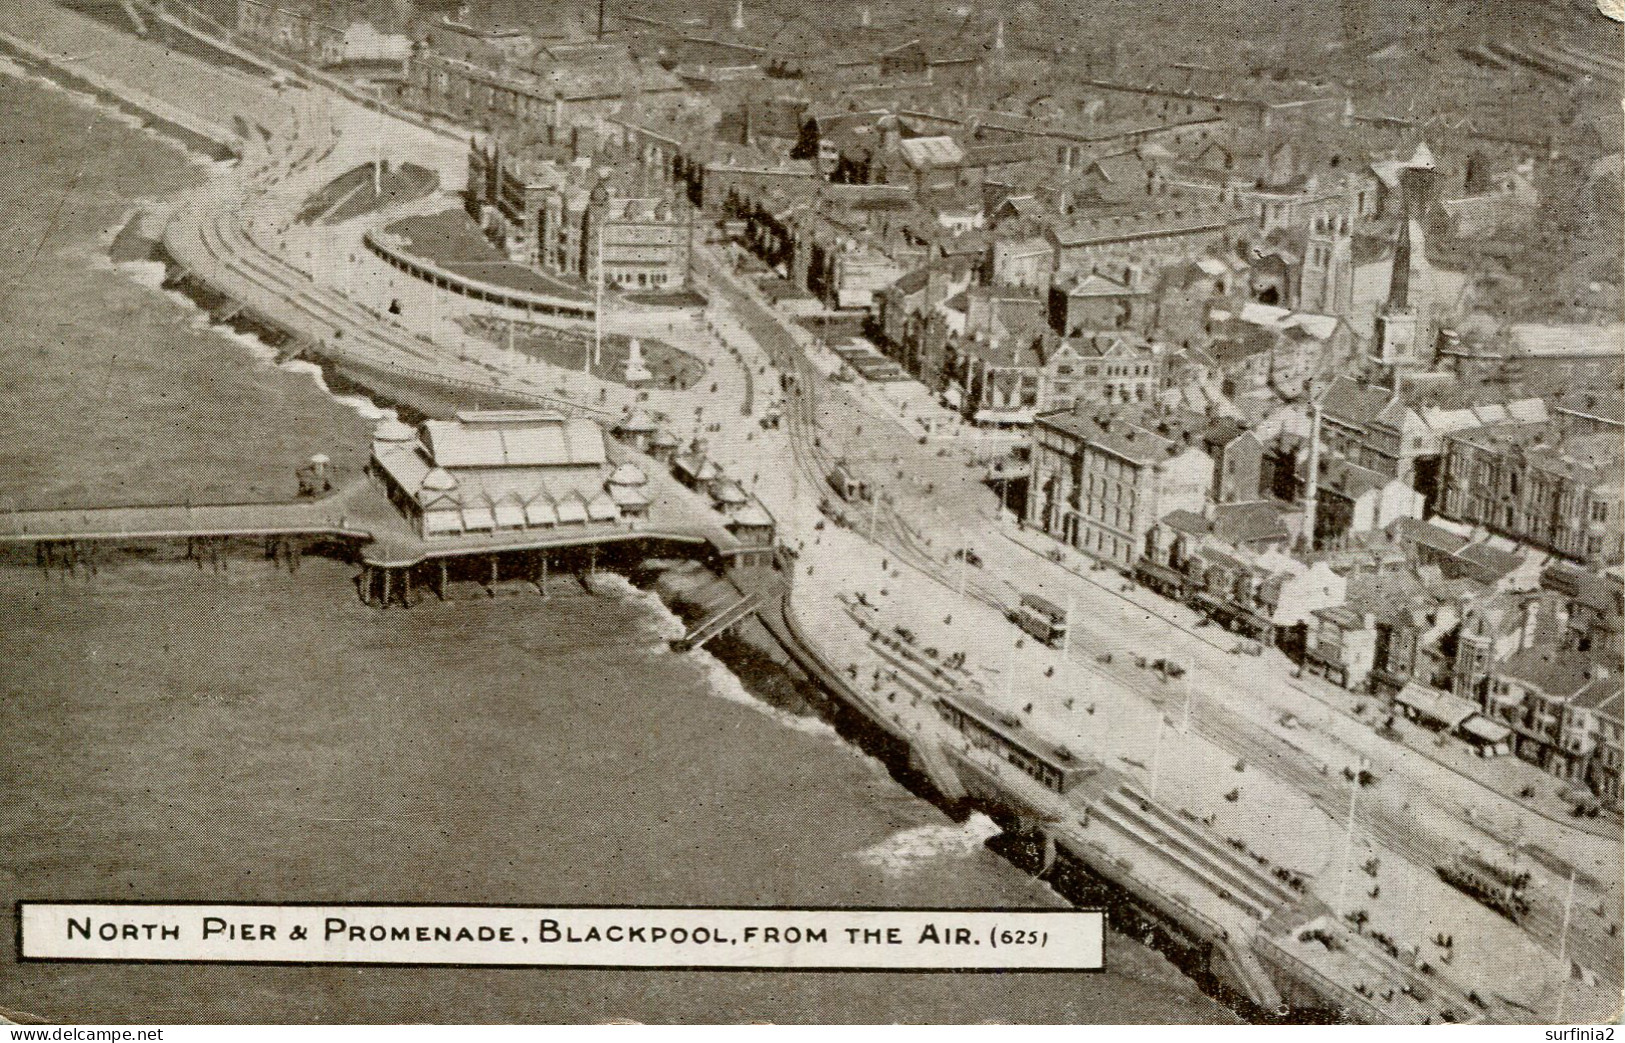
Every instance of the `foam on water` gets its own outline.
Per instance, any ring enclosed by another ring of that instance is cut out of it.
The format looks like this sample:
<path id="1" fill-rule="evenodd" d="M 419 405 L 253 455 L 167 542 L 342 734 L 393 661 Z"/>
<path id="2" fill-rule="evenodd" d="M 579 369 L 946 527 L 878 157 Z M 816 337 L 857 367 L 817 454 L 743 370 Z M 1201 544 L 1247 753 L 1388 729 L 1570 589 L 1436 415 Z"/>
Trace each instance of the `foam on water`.
<path id="1" fill-rule="evenodd" d="M 991 819 L 981 813 L 974 813 L 963 823 L 928 824 L 899 831 L 880 843 L 853 853 L 850 857 L 863 864 L 878 868 L 890 875 L 903 875 L 917 871 L 944 860 L 961 859 L 981 852 L 988 840 L 1000 834 L 1001 830 Z"/>
<path id="2" fill-rule="evenodd" d="M 166 296 L 185 312 L 182 321 L 195 330 L 215 334 L 241 346 L 258 363 L 287 372 L 306 375 L 331 399 L 354 410 L 364 419 L 374 422 L 387 418 L 396 418 L 396 410 L 379 405 L 363 395 L 335 393 L 328 385 L 320 365 L 297 359 L 276 363 L 279 352 L 255 335 L 213 322 L 208 313 L 180 291 L 162 289 L 167 272 L 163 263 L 147 261 L 112 262 L 105 257 L 91 254 L 91 263 L 117 271 L 137 284 Z M 118 227 L 123 227 L 140 208 L 134 208 Z"/>
<path id="3" fill-rule="evenodd" d="M 8 58 L 0 57 L 0 76 L 5 76 L 53 91 L 67 97 L 77 104 L 94 110 L 103 117 L 127 127 L 186 155 L 190 162 L 212 164 L 217 160 L 206 154 L 188 147 L 185 143 L 150 126 L 142 119 L 97 96 L 66 85 Z"/>
<path id="4" fill-rule="evenodd" d="M 770 705 L 751 693 L 728 667 L 701 647 L 685 654 L 704 672 L 710 694 L 723 700 L 746 706 L 797 732 L 827 738 L 855 755 L 869 759 L 860 751 L 844 742 L 832 726 L 818 717 L 798 715 Z M 654 593 L 640 590 L 622 576 L 604 573 L 595 580 L 599 589 L 642 602 L 647 610 L 651 629 L 660 641 L 658 647 L 664 654 L 667 641 L 682 637 L 687 631 L 687 625 Z"/>

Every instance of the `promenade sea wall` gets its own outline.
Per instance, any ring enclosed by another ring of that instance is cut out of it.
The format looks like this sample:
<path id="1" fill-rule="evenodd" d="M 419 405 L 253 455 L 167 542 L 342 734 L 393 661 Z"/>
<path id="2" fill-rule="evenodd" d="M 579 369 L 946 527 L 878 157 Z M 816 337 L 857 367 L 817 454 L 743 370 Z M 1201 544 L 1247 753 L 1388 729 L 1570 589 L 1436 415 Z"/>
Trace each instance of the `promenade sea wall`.
<path id="1" fill-rule="evenodd" d="M 135 900 L 300 900 L 748 904 L 1047 905 L 1059 900 L 985 849 L 986 822 L 951 823 L 813 718 L 763 711 L 708 651 L 673 656 L 664 645 L 674 624 L 657 601 L 616 591 L 470 600 L 382 614 L 342 595 L 352 567 L 311 557 L 296 574 L 238 558 L 227 572 L 156 560 L 71 578 L 0 568 L 0 654 L 17 667 L 0 678 L 0 724 L 29 805 L 0 809 L 0 834 L 16 894 L 108 894 Z M 56 198 L 18 199 L 5 257 L 36 259 L 5 317 L 14 333 L 0 353 L 31 378 L 0 424 L 19 453 L 0 493 L 27 507 L 134 499 L 216 501 L 285 495 L 294 464 L 318 449 L 345 463 L 366 446 L 366 420 L 242 334 L 224 335 L 201 311 L 161 290 L 151 262 L 110 265 L 105 253 L 132 210 L 153 207 L 206 172 L 122 119 L 86 120 L 87 100 L 22 79 L 0 123 L 36 190 L 81 167 L 74 206 L 47 231 Z M 447 1021 L 1104 1021 L 1229 1018 L 1147 949 L 1113 938 L 1107 975 L 1057 976 L 710 975 L 391 969 L 105 966 L 65 978 L 47 965 L 15 965 L 8 907 L 0 912 L 0 1008 L 53 1020 L 442 1022 Z M 39 353 L 62 351 L 60 371 Z"/>
<path id="2" fill-rule="evenodd" d="M 715 786 L 720 754 L 733 761 L 726 773 L 732 777 L 736 771 L 743 787 L 719 813 L 739 817 L 735 829 L 744 831 L 730 844 L 730 850 L 745 850 L 753 845 L 759 847 L 759 856 L 739 855 L 739 864 L 718 878 L 714 859 L 703 855 L 699 858 L 708 868 L 703 877 L 695 868 L 695 876 L 684 876 L 682 858 L 670 858 L 679 842 L 675 836 L 653 842 L 653 854 L 642 860 L 687 883 L 676 889 L 689 900 L 707 900 L 711 902 L 729 902 L 743 899 L 761 902 L 794 902 L 798 900 L 819 900 L 819 895 L 840 894 L 842 899 L 913 905 L 954 905 L 960 903 L 1006 902 L 1012 905 L 1043 905 L 1055 902 L 1046 889 L 1020 878 L 986 851 L 983 842 L 993 836 L 993 830 L 980 819 L 969 820 L 965 825 L 942 825 L 935 812 L 914 799 L 907 787 L 900 790 L 894 784 L 894 773 L 875 773 L 868 759 L 851 754 L 851 745 L 846 741 L 835 742 L 830 730 L 802 713 L 785 710 L 782 715 L 770 715 L 770 723 L 785 726 L 813 741 L 824 742 L 826 751 L 848 760 L 856 769 L 830 771 L 829 765 L 811 768 L 798 767 L 786 773 L 786 768 L 800 756 L 801 747 L 793 740 L 787 748 L 784 738 L 773 738 L 773 728 L 762 731 L 757 741 L 738 746 L 739 725 L 721 725 L 716 721 L 707 721 L 707 734 L 729 734 L 736 737 L 730 744 L 730 752 L 716 751 L 706 752 L 697 759 L 705 764 L 704 781 L 694 774 L 697 764 L 679 768 L 676 764 L 695 761 L 694 752 L 708 749 L 701 740 L 675 742 L 669 751 L 641 751 L 637 760 L 640 775 L 667 781 L 657 789 L 664 792 L 668 786 Z M 1195 1019 L 1222 1019 L 1222 1012 L 1203 1001 L 1147 953 L 1116 940 L 1113 944 L 1113 959 L 1121 975 L 1088 976 L 1067 986 L 1053 978 L 1034 978 L 1030 980 L 1000 981 L 998 989 L 982 989 L 962 984 L 940 989 L 936 981 L 901 981 L 885 977 L 863 988 L 865 992 L 887 997 L 885 1003 L 866 1014 L 863 1004 L 850 1004 L 850 983 L 843 983 L 838 1001 L 817 981 L 809 980 L 787 986 L 776 980 L 772 992 L 778 994 L 777 1002 L 762 988 L 746 985 L 736 988 L 723 988 L 714 981 L 691 989 L 695 1018 L 710 1019 L 717 1017 L 759 1017 L 772 1020 L 838 1019 L 851 1016 L 861 1020 L 886 1019 L 921 1020 L 1115 1020 L 1160 1019 L 1172 1015 L 1166 1001 L 1172 992 L 1176 1009 Z M 675 660 L 702 666 L 699 686 L 695 687 L 694 676 L 677 682 L 669 677 L 654 679 L 640 666 L 627 666 L 631 661 L 618 644 L 613 648 L 596 647 L 597 656 L 588 656 L 588 662 L 597 666 L 583 671 L 581 658 L 559 664 L 559 672 L 532 663 L 528 664 L 528 684 L 543 690 L 562 690 L 579 683 L 583 676 L 599 676 L 592 671 L 609 671 L 603 675 L 624 674 L 627 678 L 626 690 L 595 689 L 596 697 L 612 715 L 616 715 L 617 700 L 657 697 L 664 702 L 682 704 L 696 696 L 713 699 L 731 684 L 738 690 L 738 683 L 729 675 L 703 665 L 715 661 L 703 653 L 681 656 Z M 138 613 L 146 622 L 136 621 L 129 625 L 159 624 L 165 613 L 158 607 L 169 602 L 169 578 L 163 578 L 165 593 L 141 587 L 142 580 L 138 575 L 127 580 L 99 580 L 86 587 L 63 590 L 63 608 L 75 604 L 93 613 L 101 622 L 91 621 L 87 630 L 75 630 L 75 643 L 90 641 L 153 650 L 158 646 L 152 635 L 120 634 L 120 617 L 128 620 L 128 609 L 137 602 L 147 607 Z M 299 1000 L 289 994 L 289 989 L 317 989 L 321 994 L 344 990 L 357 1005 L 370 1000 L 380 1005 L 371 1008 L 399 1012 L 410 1020 L 424 1014 L 423 999 L 407 1002 L 404 994 L 396 993 L 387 982 L 373 981 L 339 989 L 335 981 L 310 981 L 313 975 L 291 975 L 279 972 L 256 974 L 245 1003 L 227 1012 L 213 1012 L 221 1021 L 243 1016 L 250 1020 L 264 1020 L 270 1010 L 274 1014 L 299 1005 Z M 202 649 L 182 636 L 193 629 L 200 639 L 212 629 L 177 619 L 163 626 L 164 650 L 198 665 L 196 676 L 164 673 L 144 652 L 134 658 L 142 663 L 134 672 L 153 671 L 146 681 L 152 692 L 167 692 L 167 700 L 197 700 L 198 705 L 230 707 L 239 699 L 252 699 L 252 691 L 227 684 L 223 678 L 203 668 Z M 317 563 L 300 573 L 302 578 L 284 577 L 274 581 L 288 584 L 291 597 L 283 603 L 284 608 L 295 609 L 313 625 L 330 625 L 343 634 L 356 630 L 372 636 L 358 641 L 362 647 L 377 648 L 377 633 L 384 623 L 374 616 L 358 615 L 358 607 L 342 598 L 332 599 L 328 590 L 325 601 L 315 597 L 307 584 L 318 578 L 332 578 L 330 565 Z M 124 995 L 116 999 L 113 989 L 99 989 L 94 982 L 76 989 L 75 994 L 64 993 L 31 976 L 27 982 L 19 977 L 14 986 L 21 992 L 0 998 L 8 1006 L 36 1012 L 44 998 L 46 1011 L 61 1017 L 108 1011 L 107 1001 L 124 1002 Z M 367 843 L 354 827 L 355 819 L 344 819 L 350 824 L 332 828 L 333 862 L 322 871 L 339 874 L 323 884 L 301 883 L 301 871 L 284 855 L 279 859 L 268 851 L 258 851 L 257 858 L 267 858 L 273 881 L 281 881 L 280 887 L 272 887 L 265 897 L 288 897 L 287 890 L 313 886 L 332 887 L 333 882 L 368 878 L 345 876 L 354 860 L 362 857 L 362 851 L 348 843 Z M 330 381 L 340 393 L 347 389 L 335 381 L 354 377 L 354 390 L 363 390 L 376 398 L 399 400 L 403 406 L 415 400 L 426 414 L 456 400 L 431 401 L 432 396 L 445 392 L 444 385 L 423 387 L 407 381 L 400 387 L 390 387 L 387 377 L 393 377 L 393 372 L 368 372 L 357 367 L 332 366 L 330 359 L 325 359 L 324 366 L 330 366 Z M 126 832 L 140 833 L 147 829 L 160 836 L 166 825 L 180 825 L 180 841 L 172 849 L 176 858 L 188 858 L 203 864 L 218 863 L 218 853 L 196 850 L 202 839 L 189 819 L 184 825 L 174 823 L 174 815 L 156 804 L 150 806 L 141 800 L 140 807 L 124 807 L 128 822 L 121 828 Z M 628 835 L 647 835 L 637 824 L 645 813 L 669 816 L 669 807 L 663 799 L 656 799 L 644 807 L 634 800 L 626 803 L 627 795 L 638 788 L 616 784 L 601 793 L 595 792 L 563 801 L 566 807 L 616 807 L 629 821 Z M 179 989 L 188 988 L 175 976 L 169 976 L 160 968 L 145 968 L 136 981 L 122 981 L 129 989 L 136 1006 L 119 1007 L 124 1016 L 140 1009 L 152 1010 L 155 1001 L 161 1011 L 177 1011 L 175 1006 L 164 1006 Z M 461 658 L 456 656 L 438 664 L 439 669 L 426 669 L 421 662 L 412 668 L 460 690 L 475 690 L 483 680 L 489 682 L 493 660 L 479 660 L 479 655 L 466 655 Z M 472 1009 L 501 1017 L 524 1017 L 525 1009 L 516 1005 L 521 996 L 535 996 L 536 989 L 499 989 L 498 996 L 482 1000 L 451 982 L 445 990 L 466 1011 Z M 587 990 L 608 1006 L 575 1012 L 575 1017 L 631 1015 L 650 1018 L 654 1013 L 641 1008 L 624 990 L 594 975 L 596 988 Z M 78 712 L 107 715 L 106 728 L 112 727 L 112 716 L 120 714 L 120 703 L 106 698 L 116 690 L 114 686 L 101 686 L 91 677 L 80 677 L 80 694 L 66 701 Z M 294 345 L 294 333 L 250 309 L 237 309 L 231 322 L 238 323 L 245 332 L 260 336 L 269 344 Z M 174 882 L 185 876 L 178 865 L 165 858 L 141 874 L 137 894 L 174 896 Z M 312 675 L 296 670 L 285 679 L 289 684 L 310 686 L 312 698 L 320 688 L 320 697 L 326 701 L 339 689 L 341 693 L 353 678 L 335 685 L 331 671 L 336 662 L 331 655 L 316 654 L 329 667 Z M 55 647 L 68 635 L 63 629 L 53 633 L 48 627 L 12 627 L 9 623 L 5 630 L 23 642 L 18 649 L 31 648 L 37 653 Z M 603 880 L 610 894 L 598 895 L 598 900 L 626 899 L 626 895 L 636 895 L 641 900 L 649 900 L 651 882 L 620 878 L 606 870 Z M 68 689 L 58 691 L 49 680 L 49 675 L 30 670 L 19 675 L 31 677 L 28 700 L 20 699 L 24 692 L 13 692 L 8 685 L 8 695 L 18 695 L 18 706 L 23 713 L 27 704 L 47 695 L 62 700 Z M 55 890 L 66 885 L 50 866 L 50 858 L 30 867 L 23 884 Z M 26 734 L 24 740 L 38 749 L 31 749 L 42 761 L 55 747 L 48 728 L 15 729 L 15 734 Z M 463 617 L 440 614 L 424 624 L 412 624 L 430 630 L 443 626 L 451 635 L 464 635 L 469 624 Z M 711 846 L 714 839 L 727 834 L 715 820 L 696 820 L 685 824 L 692 830 L 691 837 L 705 838 L 703 846 Z M 177 610 L 182 614 L 195 614 L 214 600 L 201 588 L 181 600 Z M 483 892 L 458 892 L 476 900 L 513 900 L 512 887 L 503 883 Z M 72 803 L 81 797 L 69 790 L 59 790 L 47 779 L 46 790 L 66 808 L 61 820 L 73 819 Z M 88 816 L 91 842 L 99 844 L 96 834 L 112 827 L 106 811 L 94 811 Z M 251 625 L 239 620 L 242 634 L 254 636 L 254 641 L 264 645 L 263 656 L 275 655 L 263 638 L 270 637 L 270 630 L 262 630 L 263 624 Z M 284 643 L 293 632 L 306 635 L 304 646 L 308 652 L 322 647 L 322 640 L 306 632 L 310 627 L 298 627 L 275 637 L 272 643 Z M 779 663 L 768 646 L 764 661 L 754 664 L 754 671 L 765 679 Z M 89 90 L 71 81 L 62 81 L 122 110 L 128 109 L 101 93 L 107 84 Z M 174 302 L 148 288 L 137 288 L 155 302 L 158 309 L 174 309 Z M 596 613 L 591 607 L 599 601 L 588 601 L 579 606 L 578 615 L 589 625 L 603 625 L 603 621 L 591 622 Z M 236 578 L 216 580 L 203 572 L 194 579 L 201 583 L 241 583 L 245 573 L 236 569 Z M 195 384 L 200 405 L 206 402 L 214 385 L 210 379 Z M 775 795 L 777 785 L 788 785 L 799 797 L 783 804 Z M 585 730 L 576 734 L 595 734 L 598 738 L 617 730 L 607 725 L 595 731 L 591 725 L 575 723 Z M 203 741 L 203 736 L 170 736 L 180 743 L 177 752 L 187 750 L 193 742 Z M 202 780 L 185 780 L 183 771 L 166 786 L 189 785 L 196 791 Z M 243 991 L 226 985 L 233 972 L 222 972 L 220 994 L 235 994 Z M 553 1015 L 571 1016 L 569 1006 L 555 1000 L 549 1008 Z M 262 380 L 275 372 L 267 367 L 244 367 L 255 373 L 255 379 Z M 742 701 L 723 695 L 721 702 L 737 702 L 739 712 L 757 713 Z M 839 815 L 817 827 L 811 824 L 820 817 L 828 819 L 830 806 L 841 810 Z M 35 583 L 34 578 L 8 574 L 5 583 Z M 21 824 L 7 822 L 1 832 L 16 838 Z M 572 871 L 555 869 L 542 875 L 551 879 L 569 877 Z M 199 880 L 197 897 L 219 897 Z M 373 768 L 381 768 L 386 778 L 394 778 L 389 762 L 378 762 Z M 501 863 L 500 851 L 493 851 L 483 858 L 494 866 Z M 94 502 L 102 491 L 86 488 L 84 502 Z M 448 793 L 443 786 L 438 789 L 430 787 L 418 796 L 419 802 L 429 794 Z M 220 315 L 235 306 L 214 302 L 213 314 Z M 782 829 L 795 834 L 799 842 L 787 843 L 778 833 Z M 271 612 L 284 628 L 288 624 L 288 612 Z M 227 617 L 234 609 L 215 605 L 215 616 Z M 163 125 L 137 115 L 138 120 L 158 130 L 166 130 Z M 275 670 L 279 677 L 296 666 L 296 659 Z M 388 652 L 405 654 L 405 646 L 389 643 Z M 380 680 L 374 663 L 374 672 L 365 678 L 369 686 Z M 198 294 L 197 303 L 208 309 L 208 297 Z M 499 603 L 494 608 L 511 612 L 515 605 Z M 442 1006 L 430 1014 L 456 1015 Z M 200 149 L 198 142 L 180 136 L 179 140 Z M 127 148 L 140 148 L 140 141 L 119 144 Z M 401 777 L 400 785 L 411 786 L 416 780 Z M 800 807 L 804 803 L 813 803 L 823 811 L 815 812 L 809 807 Z M 339 411 L 350 419 L 345 424 L 354 424 L 354 413 Z M 429 730 L 412 741 L 429 741 Z M 85 637 L 99 626 L 102 630 L 98 637 Z M 296 424 L 309 424 L 308 416 L 301 416 Z M 415 863 L 416 859 L 402 858 L 401 864 Z M 105 986 L 113 986 L 115 976 L 109 976 Z M 640 612 L 656 611 L 645 603 Z M 452 606 L 447 612 L 459 612 L 462 606 Z M 261 1001 L 271 1002 L 271 1006 L 254 1006 Z M 796 852 L 809 845 L 818 849 Z M 362 734 L 356 734 L 353 741 L 362 742 Z M 396 741 L 406 742 L 405 732 Z M 521 627 L 535 627 L 535 620 Z M 524 617 L 529 615 L 521 611 L 512 613 Z M 660 661 L 671 660 L 664 652 Z M 360 698 L 363 690 L 359 689 L 353 695 Z M 522 734 L 529 734 L 531 729 L 519 729 Z M 375 828 L 365 824 L 361 831 Z M 258 801 L 244 801 L 252 807 Z M 142 448 L 132 447 L 139 456 Z M 224 702 L 215 696 L 224 693 Z M 555 793 L 548 801 L 558 801 Z M 743 799 L 747 790 L 752 798 Z M 170 574 L 159 570 L 162 578 Z M 668 891 L 674 882 L 668 879 Z M 681 713 L 693 714 L 691 708 Z M 438 820 L 431 813 L 430 822 Z M 279 776 L 270 774 L 269 781 Z M 482 843 L 495 843 L 493 838 Z M 450 857 L 451 847 L 444 854 Z M 347 838 L 345 833 L 357 833 Z"/>
<path id="3" fill-rule="evenodd" d="M 54 57 L 17 36 L 0 31 L 0 54 L 67 87 L 90 95 L 140 120 L 144 124 L 216 160 L 240 157 L 242 150 L 241 141 L 233 131 L 220 127 L 124 84 L 118 84 L 88 69 L 75 69 L 67 62 Z"/>

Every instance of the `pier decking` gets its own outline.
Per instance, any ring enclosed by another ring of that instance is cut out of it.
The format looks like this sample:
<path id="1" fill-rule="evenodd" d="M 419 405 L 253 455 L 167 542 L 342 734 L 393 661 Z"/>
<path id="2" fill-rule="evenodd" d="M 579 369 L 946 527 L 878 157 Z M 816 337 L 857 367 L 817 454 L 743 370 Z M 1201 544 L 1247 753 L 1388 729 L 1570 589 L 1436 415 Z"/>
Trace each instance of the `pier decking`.
<path id="1" fill-rule="evenodd" d="M 725 526 L 722 518 L 704 507 L 668 476 L 654 471 L 648 489 L 651 504 L 646 518 L 425 537 L 417 533 L 372 478 L 359 479 L 322 498 L 267 503 L 138 505 L 0 512 L 0 545 L 101 545 L 256 539 L 301 542 L 334 541 L 350 545 L 364 572 L 365 590 L 376 580 L 400 578 L 400 590 L 409 590 L 414 569 L 461 559 L 485 558 L 492 566 L 500 559 L 560 551 L 623 544 L 654 546 L 684 545 L 722 565 L 754 559 L 762 548 L 741 543 Z M 387 595 L 377 603 L 391 603 Z"/>

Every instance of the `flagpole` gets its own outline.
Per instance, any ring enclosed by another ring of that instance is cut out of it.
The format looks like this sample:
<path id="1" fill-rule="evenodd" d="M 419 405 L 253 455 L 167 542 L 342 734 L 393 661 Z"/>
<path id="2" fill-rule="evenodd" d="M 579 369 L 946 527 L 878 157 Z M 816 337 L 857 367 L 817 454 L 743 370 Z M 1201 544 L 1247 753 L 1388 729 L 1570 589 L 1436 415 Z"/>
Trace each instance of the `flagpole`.
<path id="1" fill-rule="evenodd" d="M 1567 937 L 1569 932 L 1576 879 L 1576 869 L 1571 866 L 1561 928 L 1558 957 L 1560 978 L 1557 1002 L 1556 1022 L 1561 1023 L 1564 1018 L 1571 968 L 1567 953 Z"/>
<path id="2" fill-rule="evenodd" d="M 1355 829 L 1357 798 L 1359 791 L 1359 777 L 1357 773 L 1350 783 L 1350 798 L 1346 831 L 1345 835 L 1342 871 L 1339 886 L 1337 904 L 1334 911 L 1340 915 L 1346 912 L 1344 908 L 1348 882 L 1352 864 Z"/>

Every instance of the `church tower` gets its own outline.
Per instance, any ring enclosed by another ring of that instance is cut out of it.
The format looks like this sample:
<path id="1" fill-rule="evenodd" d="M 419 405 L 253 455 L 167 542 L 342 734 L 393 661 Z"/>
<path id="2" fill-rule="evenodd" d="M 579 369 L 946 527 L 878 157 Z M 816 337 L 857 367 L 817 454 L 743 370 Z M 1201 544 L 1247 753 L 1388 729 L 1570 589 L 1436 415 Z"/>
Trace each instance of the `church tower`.
<path id="1" fill-rule="evenodd" d="M 1437 168 L 1430 150 L 1423 143 L 1399 173 L 1402 197 L 1402 213 L 1396 239 L 1388 298 L 1379 310 L 1376 326 L 1373 362 L 1380 376 L 1392 381 L 1399 372 L 1427 365 L 1431 356 L 1427 302 L 1425 298 L 1425 235 L 1422 224 L 1437 181 Z"/>
<path id="2" fill-rule="evenodd" d="M 1300 273 L 1297 309 L 1309 313 L 1347 316 L 1351 310 L 1353 293 L 1352 218 L 1346 214 L 1319 214 L 1312 219 Z"/>

